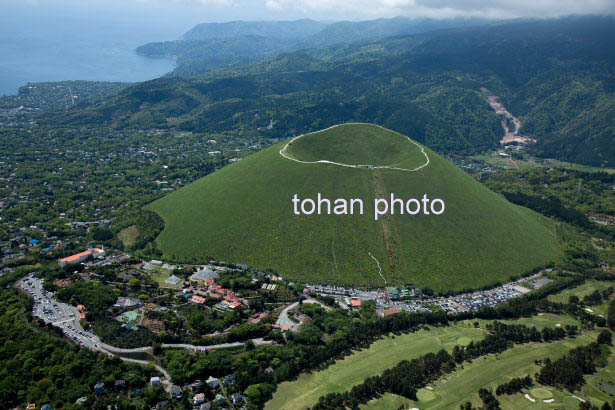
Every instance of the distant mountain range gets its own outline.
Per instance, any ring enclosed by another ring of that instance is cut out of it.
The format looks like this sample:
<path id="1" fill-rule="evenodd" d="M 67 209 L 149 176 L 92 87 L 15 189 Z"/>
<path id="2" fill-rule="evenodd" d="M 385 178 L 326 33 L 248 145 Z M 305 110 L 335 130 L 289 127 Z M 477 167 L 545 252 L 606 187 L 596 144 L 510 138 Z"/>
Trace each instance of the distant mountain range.
<path id="1" fill-rule="evenodd" d="M 380 19 L 357 22 L 345 21 L 330 23 L 324 23 L 311 20 L 250 22 L 238 21 L 223 23 L 205 23 L 197 25 L 183 35 L 181 40 L 149 43 L 137 48 L 139 54 L 154 57 L 164 56 L 177 58 L 176 75 L 193 75 L 206 73 L 218 70 L 234 68 L 261 60 L 278 52 L 317 48 L 337 44 L 379 39 L 392 36 L 413 34 L 441 29 L 472 26 L 486 24 L 488 20 L 476 19 L 449 19 L 439 20 L 396 17 L 389 19 Z"/>
<path id="2" fill-rule="evenodd" d="M 615 166 L 615 19 L 611 17 L 571 17 L 551 20 L 516 21 L 393 36 L 372 40 L 342 43 L 298 51 L 274 52 L 276 40 L 258 36 L 259 42 L 243 37 L 250 46 L 239 45 L 239 37 L 211 40 L 231 44 L 244 54 L 252 47 L 259 60 L 249 64 L 241 64 L 242 56 L 229 51 L 228 57 L 238 61 L 234 68 L 192 76 L 174 75 L 135 85 L 89 105 L 84 104 L 52 120 L 56 123 L 79 124 L 102 122 L 119 127 L 176 127 L 184 130 L 209 133 L 228 132 L 239 136 L 254 134 L 280 138 L 311 131 L 342 122 L 352 121 L 376 123 L 413 137 L 442 154 L 471 154 L 498 147 L 503 131 L 498 118 L 478 89 L 486 87 L 499 97 L 506 107 L 522 122 L 521 133 L 538 140 L 531 150 L 536 155 L 599 166 Z M 260 44 L 268 44 L 271 55 L 262 57 Z M 215 53 L 224 59 L 222 49 Z"/>

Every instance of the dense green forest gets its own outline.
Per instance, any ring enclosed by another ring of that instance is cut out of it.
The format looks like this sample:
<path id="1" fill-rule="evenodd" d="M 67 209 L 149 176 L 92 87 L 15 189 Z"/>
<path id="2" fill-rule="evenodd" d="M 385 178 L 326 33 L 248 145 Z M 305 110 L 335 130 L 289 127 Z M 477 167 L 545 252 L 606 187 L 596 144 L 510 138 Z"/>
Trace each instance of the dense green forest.
<path id="1" fill-rule="evenodd" d="M 52 123 L 61 124 L 105 123 L 118 127 L 176 127 L 182 130 L 204 132 L 230 132 L 240 135 L 285 137 L 311 131 L 342 122 L 357 121 L 376 123 L 415 138 L 441 153 L 469 154 L 496 148 L 503 133 L 499 120 L 478 89 L 485 86 L 500 97 L 505 105 L 522 120 L 521 133 L 538 140 L 531 151 L 539 155 L 599 166 L 613 166 L 613 121 L 615 76 L 613 72 L 615 27 L 612 17 L 578 17 L 552 20 L 510 22 L 477 27 L 452 29 L 330 46 L 274 55 L 263 61 L 230 71 L 191 77 L 167 77 L 139 84 L 88 107 L 75 110 L 56 118 Z"/>

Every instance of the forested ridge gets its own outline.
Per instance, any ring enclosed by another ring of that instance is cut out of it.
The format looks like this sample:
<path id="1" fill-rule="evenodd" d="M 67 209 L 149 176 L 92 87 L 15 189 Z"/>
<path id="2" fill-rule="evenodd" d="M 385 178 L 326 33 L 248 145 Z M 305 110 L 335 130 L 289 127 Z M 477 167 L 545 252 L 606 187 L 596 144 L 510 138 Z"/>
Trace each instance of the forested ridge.
<path id="1" fill-rule="evenodd" d="M 531 152 L 539 155 L 599 166 L 612 166 L 614 156 L 613 110 L 615 106 L 614 44 L 615 30 L 612 17 L 572 17 L 555 20 L 518 21 L 477 27 L 451 29 L 354 43 L 347 43 L 274 55 L 262 61 L 228 71 L 190 77 L 166 77 L 133 86 L 116 95 L 58 117 L 53 121 L 66 124 L 107 123 L 119 127 L 176 127 L 184 130 L 204 132 L 231 132 L 238 135 L 291 136 L 348 121 L 374 122 L 410 136 L 442 153 L 469 154 L 496 148 L 503 133 L 499 120 L 478 89 L 484 86 L 501 97 L 504 104 L 522 120 L 521 133 L 538 140 Z"/>

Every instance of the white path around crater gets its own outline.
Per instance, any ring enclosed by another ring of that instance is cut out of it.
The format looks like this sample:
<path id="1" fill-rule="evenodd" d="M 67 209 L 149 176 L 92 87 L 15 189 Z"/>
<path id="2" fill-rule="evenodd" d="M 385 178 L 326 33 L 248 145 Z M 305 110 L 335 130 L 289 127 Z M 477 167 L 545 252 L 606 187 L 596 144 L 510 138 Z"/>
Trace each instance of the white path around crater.
<path id="1" fill-rule="evenodd" d="M 327 164 L 353 168 L 365 168 L 358 165 L 346 164 L 327 160 L 311 161 L 304 161 L 293 158 L 287 155 L 285 151 L 290 144 L 296 140 L 307 134 L 302 134 L 290 140 L 279 152 L 282 157 L 299 163 L 310 164 Z M 387 169 L 410 172 L 418 171 L 426 166 L 430 163 L 430 159 L 422 146 L 409 138 L 410 137 L 405 136 L 409 141 L 419 147 L 426 160 L 424 164 L 416 168 L 412 169 L 403 168 L 387 166 L 373 166 L 373 169 Z M 316 132 L 322 132 L 343 125 L 351 125 L 364 124 L 362 123 L 347 123 L 343 124 L 338 124 Z M 390 131 L 385 128 L 375 124 L 370 124 L 381 128 L 385 130 Z"/>

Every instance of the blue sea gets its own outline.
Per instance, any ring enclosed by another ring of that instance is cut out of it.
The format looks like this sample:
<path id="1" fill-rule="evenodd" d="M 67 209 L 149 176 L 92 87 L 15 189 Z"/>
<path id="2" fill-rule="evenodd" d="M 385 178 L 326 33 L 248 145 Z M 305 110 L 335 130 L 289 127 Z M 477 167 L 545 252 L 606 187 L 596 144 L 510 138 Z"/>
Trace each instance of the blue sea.
<path id="1" fill-rule="evenodd" d="M 140 19 L 134 14 L 121 20 L 113 16 L 98 16 L 93 12 L 63 14 L 63 10 L 45 8 L 42 2 L 32 4 L 0 0 L 0 95 L 16 94 L 19 87 L 29 82 L 73 80 L 86 80 L 136 82 L 156 78 L 172 70 L 175 62 L 170 59 L 152 59 L 137 55 L 133 50 L 140 45 L 153 41 L 171 40 L 179 37 L 182 32 L 190 28 L 191 23 L 161 26 L 145 19 Z"/>

